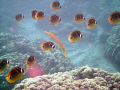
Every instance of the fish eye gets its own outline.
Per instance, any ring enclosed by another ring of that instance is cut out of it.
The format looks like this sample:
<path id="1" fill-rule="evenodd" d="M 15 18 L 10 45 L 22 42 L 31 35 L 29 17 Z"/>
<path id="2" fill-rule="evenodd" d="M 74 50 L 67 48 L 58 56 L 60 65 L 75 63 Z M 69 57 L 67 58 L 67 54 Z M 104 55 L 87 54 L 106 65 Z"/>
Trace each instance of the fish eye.
<path id="1" fill-rule="evenodd" d="M 62 6 L 59 5 L 60 9 Z"/>
<path id="2" fill-rule="evenodd" d="M 7 59 L 7 64 L 9 64 L 9 61 Z"/>
<path id="3" fill-rule="evenodd" d="M 24 18 L 24 15 L 21 16 Z"/>
<path id="4" fill-rule="evenodd" d="M 112 18 L 111 19 L 112 21 Z"/>
<path id="5" fill-rule="evenodd" d="M 80 36 L 81 37 L 82 37 L 81 33 Z"/>
<path id="6" fill-rule="evenodd" d="M 12 78 L 11 76 L 10 79 Z"/>
<path id="7" fill-rule="evenodd" d="M 88 25 L 89 27 L 89 24 Z"/>
<path id="8" fill-rule="evenodd" d="M 117 16 L 120 18 L 120 15 Z"/>
<path id="9" fill-rule="evenodd" d="M 52 48 L 55 48 L 55 45 L 52 45 Z"/>
<path id="10" fill-rule="evenodd" d="M 44 49 L 44 46 L 43 47 Z"/>
<path id="11" fill-rule="evenodd" d="M 21 74 L 23 71 L 21 67 L 21 69 Z"/>
<path id="12" fill-rule="evenodd" d="M 85 17 L 82 18 L 85 20 Z"/>
<path id="13" fill-rule="evenodd" d="M 46 17 L 45 13 L 43 16 Z"/>
<path id="14" fill-rule="evenodd" d="M 96 24 L 97 24 L 96 20 L 95 23 Z"/>
<path id="15" fill-rule="evenodd" d="M 36 60 L 35 56 L 34 59 L 35 60 Z"/>
<path id="16" fill-rule="evenodd" d="M 60 20 L 61 20 L 60 16 L 59 19 Z"/>

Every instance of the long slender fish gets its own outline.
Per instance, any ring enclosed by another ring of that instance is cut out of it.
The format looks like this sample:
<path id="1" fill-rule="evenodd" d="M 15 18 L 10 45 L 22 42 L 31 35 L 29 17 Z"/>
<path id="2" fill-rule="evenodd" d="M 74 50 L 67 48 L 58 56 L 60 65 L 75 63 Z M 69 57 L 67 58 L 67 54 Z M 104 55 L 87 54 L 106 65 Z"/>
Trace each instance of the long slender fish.
<path id="1" fill-rule="evenodd" d="M 45 31 L 42 32 L 46 33 L 57 42 L 60 47 L 62 48 L 65 58 L 67 58 L 65 51 L 65 49 L 62 44 L 56 36 L 53 35 L 55 34 Z"/>

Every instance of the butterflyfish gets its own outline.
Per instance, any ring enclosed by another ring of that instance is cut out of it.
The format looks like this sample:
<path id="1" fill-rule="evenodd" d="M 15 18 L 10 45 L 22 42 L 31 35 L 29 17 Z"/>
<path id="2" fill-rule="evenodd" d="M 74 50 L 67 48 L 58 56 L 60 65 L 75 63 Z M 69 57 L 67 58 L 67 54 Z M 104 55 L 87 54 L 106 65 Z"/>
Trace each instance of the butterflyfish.
<path id="1" fill-rule="evenodd" d="M 32 55 L 33 56 L 29 56 L 26 61 L 26 65 L 28 69 L 29 68 L 33 66 L 36 62 L 36 58 Z"/>
<path id="2" fill-rule="evenodd" d="M 88 29 L 93 29 L 97 24 L 96 20 L 92 17 L 88 19 L 86 25 Z"/>
<path id="3" fill-rule="evenodd" d="M 9 66 L 9 61 L 6 59 L 2 59 L 4 60 L 0 61 L 0 72 L 3 72 L 6 68 L 7 70 L 8 64 Z"/>
<path id="4" fill-rule="evenodd" d="M 23 19 L 25 16 L 21 14 L 17 14 L 15 17 L 15 21 L 18 22 L 20 22 L 22 19 L 23 21 Z"/>
<path id="5" fill-rule="evenodd" d="M 21 67 L 15 66 L 17 67 L 12 68 L 8 73 L 6 78 L 7 82 L 12 83 L 16 82 L 16 81 L 22 77 L 24 72 L 25 72 L 25 69 L 22 69 Z"/>
<path id="6" fill-rule="evenodd" d="M 50 6 L 52 10 L 58 10 L 62 8 L 62 7 L 58 1 L 55 1 L 51 3 Z"/>
<path id="7" fill-rule="evenodd" d="M 115 24 L 120 22 L 120 12 L 116 12 L 118 11 L 111 13 L 108 18 L 108 20 L 110 24 Z"/>
<path id="8" fill-rule="evenodd" d="M 62 19 L 56 14 L 52 15 L 49 17 L 49 22 L 52 26 L 53 25 L 60 23 Z"/>
<path id="9" fill-rule="evenodd" d="M 85 19 L 85 17 L 81 14 L 76 14 L 74 17 L 74 21 L 77 23 L 83 22 Z"/>
<path id="10" fill-rule="evenodd" d="M 42 47 L 40 48 L 44 51 L 49 51 L 54 49 L 55 48 L 56 48 L 53 42 L 43 42 L 40 47 Z"/>
<path id="11" fill-rule="evenodd" d="M 83 39 L 83 36 L 80 31 L 76 30 L 74 31 L 72 31 L 69 35 L 68 40 L 72 43 L 79 41 L 82 37 Z"/>
<path id="12" fill-rule="evenodd" d="M 32 19 L 36 19 L 35 16 L 38 11 L 37 10 L 33 10 L 32 12 L 31 10 L 31 17 Z"/>
<path id="13" fill-rule="evenodd" d="M 43 11 L 40 11 L 35 14 L 35 18 L 38 20 L 43 20 L 46 16 Z"/>

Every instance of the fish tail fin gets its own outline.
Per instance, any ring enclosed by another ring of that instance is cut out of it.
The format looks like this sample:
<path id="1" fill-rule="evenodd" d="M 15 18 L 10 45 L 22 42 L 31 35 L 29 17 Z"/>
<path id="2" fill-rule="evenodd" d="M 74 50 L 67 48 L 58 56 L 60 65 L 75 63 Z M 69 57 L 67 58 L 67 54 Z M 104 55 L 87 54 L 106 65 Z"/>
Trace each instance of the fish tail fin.
<path id="1" fill-rule="evenodd" d="M 8 77 L 6 77 L 7 82 L 12 83 L 16 82 L 12 80 Z"/>

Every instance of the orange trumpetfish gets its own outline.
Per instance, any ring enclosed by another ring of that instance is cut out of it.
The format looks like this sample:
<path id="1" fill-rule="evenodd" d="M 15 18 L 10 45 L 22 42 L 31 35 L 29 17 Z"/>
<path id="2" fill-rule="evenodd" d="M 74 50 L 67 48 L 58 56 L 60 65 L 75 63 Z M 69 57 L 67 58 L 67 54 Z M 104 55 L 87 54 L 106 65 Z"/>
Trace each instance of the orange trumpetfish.
<path id="1" fill-rule="evenodd" d="M 53 35 L 55 34 L 45 31 L 42 32 L 46 33 L 57 42 L 60 47 L 62 48 L 65 58 L 67 58 L 65 51 L 65 49 L 62 44 L 56 36 Z"/>

